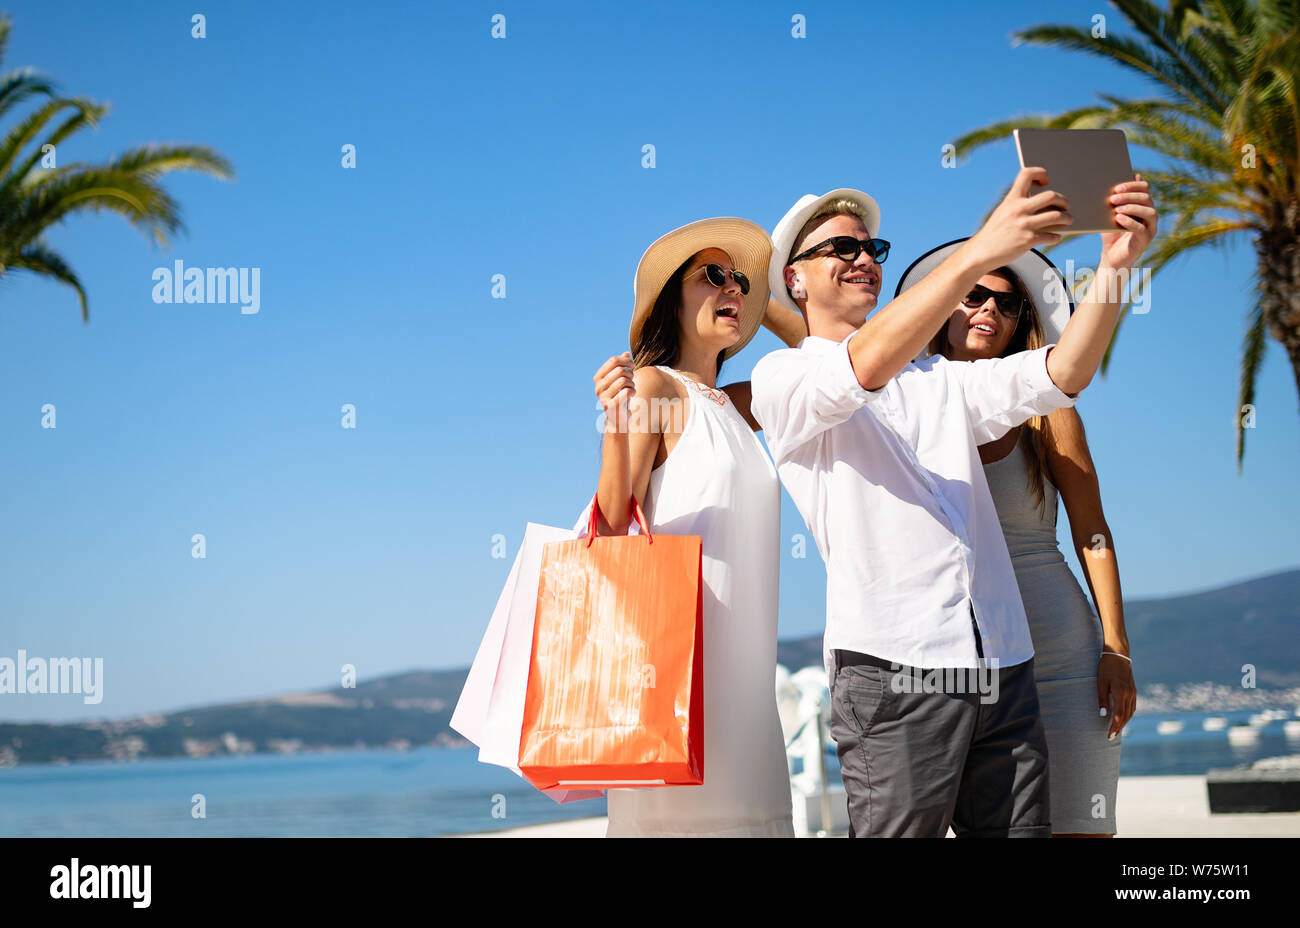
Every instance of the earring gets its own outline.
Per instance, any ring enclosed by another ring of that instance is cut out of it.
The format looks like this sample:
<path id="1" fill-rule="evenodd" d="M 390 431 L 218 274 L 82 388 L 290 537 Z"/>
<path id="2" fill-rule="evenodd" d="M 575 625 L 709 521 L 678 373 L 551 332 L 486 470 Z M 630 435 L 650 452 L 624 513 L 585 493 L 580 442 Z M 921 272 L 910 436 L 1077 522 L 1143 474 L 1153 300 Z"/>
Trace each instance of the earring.
<path id="1" fill-rule="evenodd" d="M 801 277 L 796 276 L 790 290 L 794 299 L 802 299 L 806 298 L 807 294 Z"/>

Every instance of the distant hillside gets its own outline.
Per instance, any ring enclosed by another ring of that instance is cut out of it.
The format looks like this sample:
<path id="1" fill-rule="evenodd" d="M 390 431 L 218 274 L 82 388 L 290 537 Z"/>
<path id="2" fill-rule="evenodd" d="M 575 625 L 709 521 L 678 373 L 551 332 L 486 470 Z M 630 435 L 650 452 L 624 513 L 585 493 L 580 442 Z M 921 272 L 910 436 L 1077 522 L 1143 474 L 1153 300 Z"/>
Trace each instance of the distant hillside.
<path id="1" fill-rule="evenodd" d="M 0 765 L 103 759 L 131 760 L 142 757 L 201 756 L 263 752 L 292 753 L 330 748 L 387 747 L 402 749 L 415 745 L 460 743 L 460 739 L 447 727 L 467 672 L 467 670 L 417 671 L 357 683 L 356 688 L 341 688 L 120 720 L 57 725 L 0 723 Z"/>
<path id="2" fill-rule="evenodd" d="M 1242 582 L 1207 592 L 1169 598 L 1125 602 L 1125 615 L 1135 660 L 1140 662 L 1143 681 L 1169 684 L 1203 681 L 1240 685 L 1244 663 L 1256 666 L 1259 686 L 1286 687 L 1300 686 L 1300 569 Z"/>
<path id="3" fill-rule="evenodd" d="M 461 743 L 448 724 L 468 670 L 414 671 L 327 690 L 120 720 L 57 725 L 0 723 L 0 767 L 17 764 L 152 757 L 306 751 L 361 747 L 389 747 L 401 750 L 415 745 Z M 1300 686 L 1300 569 L 1296 569 L 1197 594 L 1126 602 L 1125 611 L 1138 680 L 1147 708 L 1196 708 L 1197 702 L 1222 706 L 1229 699 L 1267 698 L 1265 693 L 1241 690 L 1242 664 L 1254 664 L 1261 691 Z M 779 642 L 778 660 L 792 670 L 821 663 L 821 635 Z M 1193 694 L 1177 698 L 1175 691 Z"/>

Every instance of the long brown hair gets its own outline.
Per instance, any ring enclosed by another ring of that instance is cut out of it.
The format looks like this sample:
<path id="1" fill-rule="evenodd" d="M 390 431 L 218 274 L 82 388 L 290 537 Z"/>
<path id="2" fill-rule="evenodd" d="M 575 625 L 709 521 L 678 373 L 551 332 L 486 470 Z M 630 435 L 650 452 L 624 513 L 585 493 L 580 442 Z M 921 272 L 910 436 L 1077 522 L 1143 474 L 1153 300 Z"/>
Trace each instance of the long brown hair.
<path id="1" fill-rule="evenodd" d="M 1048 470 L 1046 453 L 1047 431 L 1047 417 L 1034 415 L 1027 421 L 1017 444 L 1026 458 L 1027 488 L 1041 514 L 1046 515 L 1045 484 Z M 1010 283 L 1014 291 L 1025 303 L 1011 337 L 1000 357 L 1038 348 L 1046 344 L 1041 322 L 1025 284 L 1013 270 L 1004 266 L 990 272 L 990 276 L 996 276 Z M 951 348 L 947 333 L 949 323 L 946 321 L 930 342 L 929 349 L 931 353 L 951 358 Z"/>
<path id="2" fill-rule="evenodd" d="M 651 311 L 641 329 L 637 343 L 633 348 L 633 367 L 637 369 L 649 366 L 664 365 L 675 368 L 680 360 L 681 348 L 681 332 L 680 311 L 682 304 L 682 283 L 686 270 L 701 252 L 697 252 L 676 269 L 664 285 L 657 297 Z M 718 353 L 715 376 L 720 374 L 725 350 Z"/>

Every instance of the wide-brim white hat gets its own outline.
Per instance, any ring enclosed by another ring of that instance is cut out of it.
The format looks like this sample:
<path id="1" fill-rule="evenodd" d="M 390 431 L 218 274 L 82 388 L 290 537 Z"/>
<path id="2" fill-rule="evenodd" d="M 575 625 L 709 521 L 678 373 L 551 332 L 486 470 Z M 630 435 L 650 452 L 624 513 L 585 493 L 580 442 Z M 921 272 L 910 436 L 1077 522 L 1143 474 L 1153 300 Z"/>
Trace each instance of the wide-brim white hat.
<path id="1" fill-rule="evenodd" d="M 828 202 L 841 198 L 849 200 L 860 206 L 866 218 L 865 223 L 870 237 L 876 237 L 879 231 L 881 216 L 879 206 L 873 198 L 861 191 L 850 188 L 837 188 L 819 196 L 810 194 L 803 195 L 778 223 L 772 234 L 772 253 L 768 271 L 768 284 L 772 298 L 792 311 L 800 312 L 788 291 L 784 279 L 784 270 L 791 255 L 791 250 L 796 244 L 794 240 L 807 221 Z"/>
<path id="2" fill-rule="evenodd" d="M 668 232 L 650 245 L 640 259 L 634 277 L 634 311 L 629 332 L 629 347 L 634 352 L 642 329 L 666 283 L 676 270 L 694 255 L 705 249 L 716 248 L 726 252 L 736 268 L 750 278 L 750 292 L 744 296 L 739 322 L 740 339 L 724 351 L 724 360 L 738 353 L 756 334 L 766 309 L 769 295 L 766 276 L 772 245 L 767 231 L 752 221 L 731 217 L 719 217 L 696 221 Z"/>
<path id="3" fill-rule="evenodd" d="M 1043 332 L 1045 344 L 1053 344 L 1058 341 L 1074 309 L 1074 305 L 1070 290 L 1060 270 L 1043 254 L 1034 248 L 1007 265 L 1020 279 L 1029 295 Z M 895 298 L 935 269 L 962 244 L 968 241 L 968 237 L 943 244 L 927 252 L 913 262 L 902 275 L 896 288 Z M 917 361 L 930 353 L 927 346 L 917 356 Z"/>

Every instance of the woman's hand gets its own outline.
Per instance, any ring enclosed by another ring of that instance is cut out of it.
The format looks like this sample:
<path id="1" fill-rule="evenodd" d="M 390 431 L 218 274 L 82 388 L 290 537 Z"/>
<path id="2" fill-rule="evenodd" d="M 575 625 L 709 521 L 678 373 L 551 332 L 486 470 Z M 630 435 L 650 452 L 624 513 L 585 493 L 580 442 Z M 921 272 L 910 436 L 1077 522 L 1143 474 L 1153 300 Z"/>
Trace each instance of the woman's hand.
<path id="1" fill-rule="evenodd" d="M 1137 690 L 1130 661 L 1114 652 L 1103 651 L 1098 665 L 1097 686 L 1099 705 L 1110 719 L 1108 738 L 1118 735 L 1136 712 Z"/>
<path id="2" fill-rule="evenodd" d="M 1112 188 L 1109 200 L 1115 220 L 1121 231 L 1101 233 L 1102 247 L 1100 265 L 1116 269 L 1131 268 L 1156 235 L 1158 218 L 1149 190 L 1149 184 L 1137 173 L 1134 180 L 1119 184 Z"/>
<path id="3" fill-rule="evenodd" d="M 632 359 L 630 353 L 626 352 L 620 355 L 611 357 L 601 366 L 593 378 L 596 395 L 606 414 L 606 432 L 626 434 L 627 428 L 629 403 L 636 393 L 633 376 Z"/>

